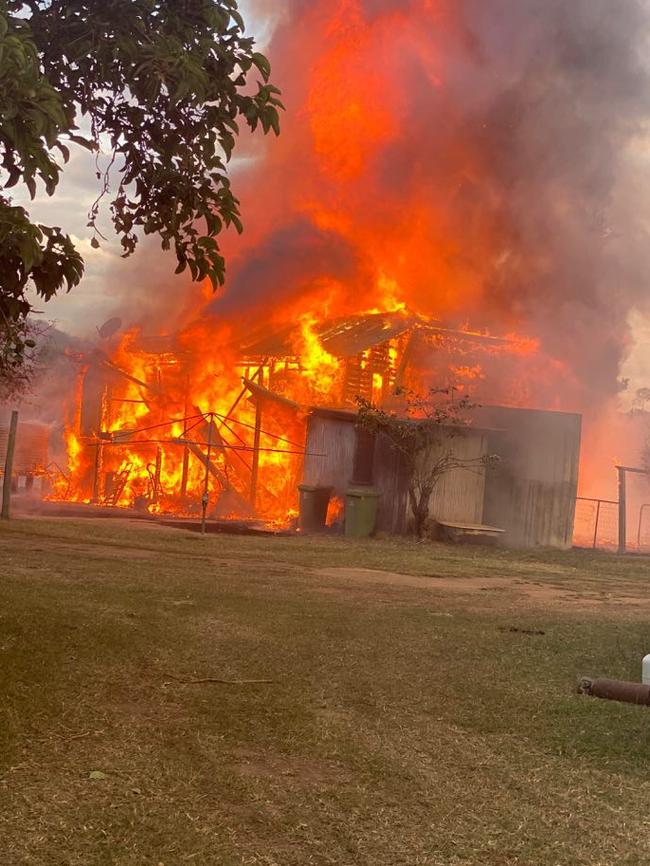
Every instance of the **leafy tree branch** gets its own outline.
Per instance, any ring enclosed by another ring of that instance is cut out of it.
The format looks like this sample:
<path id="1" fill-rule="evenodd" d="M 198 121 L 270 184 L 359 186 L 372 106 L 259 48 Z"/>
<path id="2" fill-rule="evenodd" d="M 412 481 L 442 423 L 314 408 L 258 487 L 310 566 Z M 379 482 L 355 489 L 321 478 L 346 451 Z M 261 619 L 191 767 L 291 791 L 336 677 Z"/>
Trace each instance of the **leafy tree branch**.
<path id="1" fill-rule="evenodd" d="M 228 225 L 242 231 L 239 204 L 228 177 L 228 165 L 243 127 L 279 134 L 280 93 L 270 81 L 270 62 L 254 49 L 254 40 L 248 37 L 235 0 L 28 0 L 0 0 L 0 187 L 6 191 L 0 195 L 0 332 L 20 357 L 21 343 L 16 330 L 4 325 L 24 319 L 32 308 L 26 292 L 32 285 L 43 300 L 79 284 L 83 274 L 83 261 L 62 229 L 34 224 L 25 209 L 12 203 L 7 190 L 23 187 L 33 200 L 39 189 L 53 196 L 74 143 L 94 151 L 109 148 L 110 170 L 99 172 L 100 194 L 88 217 L 95 247 L 99 245 L 98 219 L 102 202 L 107 196 L 111 218 L 125 257 L 133 254 L 142 235 L 158 235 L 163 248 L 175 251 L 179 273 L 188 268 L 194 280 L 209 278 L 216 287 L 224 281 L 225 265 L 218 243 L 219 233 Z M 82 118 L 91 134 L 80 133 Z"/>

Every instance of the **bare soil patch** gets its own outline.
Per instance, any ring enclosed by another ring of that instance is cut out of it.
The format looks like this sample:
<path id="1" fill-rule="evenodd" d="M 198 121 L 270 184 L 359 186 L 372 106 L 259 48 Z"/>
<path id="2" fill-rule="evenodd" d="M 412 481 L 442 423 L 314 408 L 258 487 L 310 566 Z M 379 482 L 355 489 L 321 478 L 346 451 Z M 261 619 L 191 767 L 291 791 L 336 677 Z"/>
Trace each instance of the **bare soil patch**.
<path id="1" fill-rule="evenodd" d="M 598 592 L 584 588 L 573 589 L 548 583 L 534 582 L 516 577 L 449 577 L 442 575 L 417 576 L 374 569 L 334 567 L 314 570 L 315 576 L 340 583 L 342 593 L 351 585 L 363 586 L 374 585 L 412 588 L 426 592 L 446 592 L 451 594 L 506 593 L 511 596 L 526 599 L 542 606 L 578 605 L 582 608 L 598 609 L 604 605 L 646 610 L 650 609 L 650 589 L 647 594 L 625 592 L 614 588 L 612 592 L 602 591 Z M 325 586 L 326 591 L 331 591 L 332 586 Z"/>

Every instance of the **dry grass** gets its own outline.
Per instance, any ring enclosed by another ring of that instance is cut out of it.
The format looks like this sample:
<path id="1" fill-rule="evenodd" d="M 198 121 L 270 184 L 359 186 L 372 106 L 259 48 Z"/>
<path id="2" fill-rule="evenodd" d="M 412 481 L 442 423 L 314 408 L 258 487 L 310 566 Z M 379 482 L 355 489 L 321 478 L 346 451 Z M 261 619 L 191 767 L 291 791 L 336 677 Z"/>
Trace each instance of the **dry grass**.
<path id="1" fill-rule="evenodd" d="M 358 866 L 433 866 L 568 866 L 648 863 L 650 710 L 580 698 L 574 691 L 580 673 L 638 678 L 640 659 L 650 645 L 648 560 L 585 554 L 527 554 L 382 541 L 350 543 L 336 540 L 211 538 L 102 521 L 20 521 L 0 528 L 0 864 L 52 866 L 219 864 L 225 866 Z M 182 684 L 178 679 L 273 679 L 273 684 Z"/>

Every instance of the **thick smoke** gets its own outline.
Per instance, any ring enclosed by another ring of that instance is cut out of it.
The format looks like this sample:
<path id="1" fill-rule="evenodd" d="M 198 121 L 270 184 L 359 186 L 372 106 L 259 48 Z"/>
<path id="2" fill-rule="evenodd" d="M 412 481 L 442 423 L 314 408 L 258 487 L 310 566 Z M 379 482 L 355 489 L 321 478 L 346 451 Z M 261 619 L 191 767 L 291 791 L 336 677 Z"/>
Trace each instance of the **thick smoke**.
<path id="1" fill-rule="evenodd" d="M 251 251 L 234 271 L 227 293 L 216 298 L 210 305 L 210 312 L 216 316 L 233 317 L 244 306 L 251 315 L 267 315 L 270 307 L 294 302 L 297 297 L 307 297 L 321 286 L 323 282 L 343 284 L 355 277 L 361 265 L 356 251 L 352 244 L 335 232 L 319 229 L 306 219 L 300 217 L 267 236 Z"/>
<path id="2" fill-rule="evenodd" d="M 266 294 L 271 304 L 277 287 L 271 272 L 280 264 L 284 294 L 303 291 L 316 276 L 342 275 L 341 262 L 363 261 L 365 266 L 351 268 L 341 289 L 341 304 L 355 298 L 364 309 L 380 275 L 396 281 L 410 307 L 453 323 L 471 322 L 501 333 L 516 329 L 541 338 L 543 352 L 565 364 L 565 377 L 555 377 L 558 391 L 569 381 L 579 383 L 558 402 L 575 409 L 616 392 L 619 366 L 627 345 L 629 311 L 647 306 L 649 162 L 644 152 L 650 104 L 649 50 L 650 12 L 642 0 L 347 0 L 313 2 L 289 1 L 268 52 L 288 107 L 280 142 L 271 144 L 239 184 L 249 236 L 220 305 L 223 311 Z M 328 240 L 313 257 L 314 239 L 324 231 Z"/>
<path id="3" fill-rule="evenodd" d="M 650 83 L 646 58 L 650 19 L 644 3 L 603 0 L 531 0 L 520 2 L 466 0 L 463 19 L 478 48 L 476 68 L 486 72 L 491 85 L 478 109 L 465 119 L 469 135 L 486 157 L 487 181 L 498 197 L 490 215 L 503 230 L 503 260 L 493 264 L 485 278 L 486 309 L 512 308 L 543 337 L 548 352 L 568 360 L 573 371 L 593 390 L 614 390 L 626 337 L 629 308 L 648 302 L 644 274 L 649 263 L 646 250 L 639 247 L 646 215 L 638 210 L 636 196 L 629 198 L 629 176 L 636 171 L 643 186 L 650 178 L 647 171 L 634 164 L 632 146 L 641 143 L 650 108 Z M 509 81 L 509 87 L 499 88 L 500 80 Z"/>

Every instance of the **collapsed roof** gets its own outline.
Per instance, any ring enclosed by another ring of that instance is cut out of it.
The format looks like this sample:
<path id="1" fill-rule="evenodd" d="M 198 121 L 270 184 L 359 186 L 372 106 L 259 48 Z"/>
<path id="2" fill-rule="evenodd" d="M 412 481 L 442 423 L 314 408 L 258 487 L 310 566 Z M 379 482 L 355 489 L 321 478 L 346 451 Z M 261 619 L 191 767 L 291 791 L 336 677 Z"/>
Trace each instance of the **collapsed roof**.
<path id="1" fill-rule="evenodd" d="M 319 340 L 325 350 L 335 357 L 349 358 L 409 333 L 418 333 L 425 336 L 453 339 L 479 344 L 506 345 L 509 340 L 466 330 L 449 328 L 439 321 L 404 312 L 389 313 L 371 313 L 333 320 L 322 325 L 317 330 Z M 270 333 L 258 334 L 250 341 L 241 346 L 242 353 L 249 358 L 279 358 L 294 355 L 293 340 L 296 330 L 296 325 L 289 325 Z"/>

